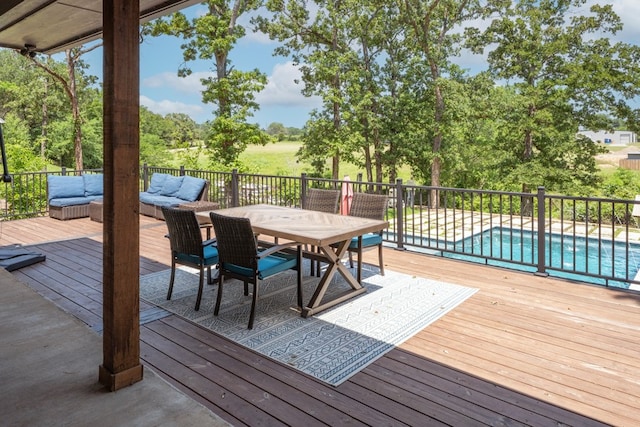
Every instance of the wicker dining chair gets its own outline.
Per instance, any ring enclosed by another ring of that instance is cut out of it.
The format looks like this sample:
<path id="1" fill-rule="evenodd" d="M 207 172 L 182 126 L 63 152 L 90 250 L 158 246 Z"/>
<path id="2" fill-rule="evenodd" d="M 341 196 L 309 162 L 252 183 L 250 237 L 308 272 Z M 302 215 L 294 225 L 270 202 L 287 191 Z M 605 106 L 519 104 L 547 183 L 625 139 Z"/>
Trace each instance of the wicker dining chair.
<path id="1" fill-rule="evenodd" d="M 166 300 L 171 299 L 174 284 L 176 265 L 181 264 L 200 269 L 198 292 L 194 310 L 199 310 L 203 289 L 204 269 L 207 268 L 207 277 L 208 283 L 213 283 L 211 275 L 211 267 L 218 263 L 218 252 L 215 239 L 203 241 L 201 229 L 194 211 L 167 207 L 162 207 L 162 212 L 167 225 L 170 244 L 172 261 L 170 282 Z"/>
<path id="2" fill-rule="evenodd" d="M 351 216 L 380 220 L 384 220 L 387 207 L 388 199 L 387 195 L 381 195 L 356 192 L 353 196 L 351 207 L 349 214 Z M 357 281 L 361 282 L 362 249 L 377 246 L 378 252 L 380 274 L 384 276 L 383 254 L 382 245 L 383 241 L 382 236 L 382 231 L 374 233 L 368 233 L 364 235 L 352 238 L 351 242 L 348 249 L 350 266 L 353 267 L 352 252 L 357 253 Z"/>
<path id="3" fill-rule="evenodd" d="M 307 192 L 306 202 L 304 208 L 305 209 L 329 213 L 338 213 L 339 208 L 340 192 L 339 190 L 330 190 L 310 188 Z"/>
<path id="4" fill-rule="evenodd" d="M 214 312 L 217 317 L 219 313 L 223 289 L 223 282 L 225 277 L 238 279 L 244 283 L 244 295 L 248 295 L 248 283 L 253 285 L 252 303 L 248 325 L 248 330 L 253 328 L 260 281 L 290 269 L 297 269 L 297 306 L 302 309 L 302 252 L 301 245 L 294 242 L 263 248 L 259 247 L 249 219 L 226 216 L 210 211 L 210 217 L 217 240 L 219 259 L 218 290 Z M 292 246 L 297 248 L 294 253 L 281 251 Z"/>
<path id="5" fill-rule="evenodd" d="M 308 188 L 304 209 L 336 214 L 339 210 L 340 190 L 332 190 Z M 320 261 L 314 262 L 312 259 L 311 264 L 310 275 L 315 275 L 317 270 L 317 276 L 320 277 Z M 314 247 L 313 247 L 307 249 L 314 252 L 318 249 Z"/>

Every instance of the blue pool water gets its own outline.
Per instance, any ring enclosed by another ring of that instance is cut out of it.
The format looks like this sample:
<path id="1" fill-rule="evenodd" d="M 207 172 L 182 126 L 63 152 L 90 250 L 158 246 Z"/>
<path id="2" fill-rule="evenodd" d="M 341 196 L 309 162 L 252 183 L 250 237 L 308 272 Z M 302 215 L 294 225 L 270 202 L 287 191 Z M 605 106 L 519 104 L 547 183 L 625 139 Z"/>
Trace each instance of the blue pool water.
<path id="1" fill-rule="evenodd" d="M 545 234 L 545 262 L 549 275 L 598 284 L 606 284 L 606 280 L 600 276 L 610 277 L 608 284 L 615 287 L 628 288 L 629 284 L 625 280 L 633 280 L 640 269 L 640 245 L 609 240 L 600 240 L 600 245 L 597 239 L 557 234 Z M 486 262 L 473 255 L 496 258 L 488 260 L 487 264 L 536 272 L 536 267 L 522 265 L 519 263 L 537 264 L 538 251 L 537 246 L 538 237 L 536 232 L 497 227 L 460 240 L 446 247 L 470 255 L 443 253 L 444 256 L 478 262 Z M 561 269 L 564 271 L 557 271 L 553 269 Z"/>

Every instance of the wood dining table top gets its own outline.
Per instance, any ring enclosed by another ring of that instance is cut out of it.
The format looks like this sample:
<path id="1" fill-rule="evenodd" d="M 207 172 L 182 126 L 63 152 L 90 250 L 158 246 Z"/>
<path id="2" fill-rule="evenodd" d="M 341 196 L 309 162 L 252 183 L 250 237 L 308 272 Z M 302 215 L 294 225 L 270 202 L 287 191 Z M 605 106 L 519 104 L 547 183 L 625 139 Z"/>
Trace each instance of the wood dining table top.
<path id="1" fill-rule="evenodd" d="M 378 232 L 388 227 L 388 221 L 363 218 L 274 205 L 259 204 L 215 210 L 218 214 L 236 217 L 244 217 L 250 219 L 253 230 L 258 233 L 316 246 L 327 246 L 339 242 L 347 240 L 360 235 L 372 232 Z M 197 212 L 200 223 L 210 223 L 209 211 Z"/>

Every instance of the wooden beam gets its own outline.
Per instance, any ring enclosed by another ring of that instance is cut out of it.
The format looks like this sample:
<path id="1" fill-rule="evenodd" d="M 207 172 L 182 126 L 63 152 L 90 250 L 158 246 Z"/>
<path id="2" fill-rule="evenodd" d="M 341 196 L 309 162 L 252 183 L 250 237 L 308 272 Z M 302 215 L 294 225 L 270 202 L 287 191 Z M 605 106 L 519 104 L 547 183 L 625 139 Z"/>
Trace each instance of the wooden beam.
<path id="1" fill-rule="evenodd" d="M 142 380 L 143 370 L 140 363 L 139 288 L 139 166 L 139 2 L 127 0 L 103 0 L 104 52 L 104 184 L 103 227 L 104 238 L 103 255 L 103 320 L 104 324 L 103 347 L 103 363 L 99 368 L 99 380 L 108 390 L 113 391 Z"/>

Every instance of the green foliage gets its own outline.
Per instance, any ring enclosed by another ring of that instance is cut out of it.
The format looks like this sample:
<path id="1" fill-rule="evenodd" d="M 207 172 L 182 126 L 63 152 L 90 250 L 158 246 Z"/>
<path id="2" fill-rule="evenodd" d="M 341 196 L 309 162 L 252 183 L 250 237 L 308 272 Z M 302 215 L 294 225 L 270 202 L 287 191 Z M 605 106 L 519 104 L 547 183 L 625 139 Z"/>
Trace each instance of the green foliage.
<path id="1" fill-rule="evenodd" d="M 219 163 L 229 166 L 237 164 L 239 155 L 244 151 L 249 144 L 264 145 L 270 142 L 274 142 L 272 138 L 261 130 L 258 125 L 250 124 L 223 116 L 215 118 L 211 124 L 210 133 L 207 139 L 207 146 L 211 151 L 211 156 L 212 162 Z"/>
<path id="2" fill-rule="evenodd" d="M 605 196 L 627 198 L 639 193 L 633 176 L 618 171 L 603 182 L 594 159 L 602 147 L 576 135 L 578 129 L 638 128 L 640 113 L 628 102 L 640 94 L 640 50 L 637 46 L 612 42 L 610 36 L 622 27 L 611 5 L 594 5 L 586 12 L 587 0 L 450 0 L 433 2 L 368 0 L 316 1 L 312 10 L 306 0 L 203 1 L 206 12 L 191 19 L 180 13 L 145 24 L 143 35 L 169 34 L 181 38 L 184 63 L 177 71 L 180 76 L 190 75 L 193 61 L 208 61 L 214 73 L 203 79 L 202 101 L 216 106 L 216 116 L 201 126 L 184 114 L 159 115 L 140 107 L 140 161 L 156 166 L 174 164 L 225 171 L 233 170 L 284 175 L 305 171 L 312 175 L 338 178 L 343 174 L 362 174 L 365 180 L 380 181 L 410 176 L 420 182 L 452 187 L 534 192 L 537 186 L 571 195 L 593 195 L 602 187 Z M 74 120 L 61 78 L 67 78 L 67 63 L 51 57 L 38 56 L 51 73 L 9 50 L 0 50 L 0 116 L 7 120 L 8 140 L 25 150 L 11 152 L 17 165 L 27 165 L 31 160 L 26 154 L 69 167 L 74 163 L 73 135 L 81 123 L 84 167 L 96 168 L 102 165 L 102 95 L 79 56 L 80 50 L 72 51 L 78 86 L 77 97 L 82 114 Z M 248 122 L 258 107 L 254 96 L 266 85 L 266 76 L 257 70 L 235 70 L 231 58 L 235 43 L 248 32 L 243 19 L 251 13 L 253 23 L 279 43 L 274 52 L 291 58 L 301 69 L 305 95 L 321 96 L 323 105 L 311 114 L 304 129 L 285 128 L 281 123 L 271 123 L 265 132 Z M 453 63 L 463 47 L 487 53 L 489 71 L 472 76 Z M 285 140 L 300 140 L 297 160 L 263 153 L 257 158 L 243 155 L 253 147 Z M 490 18 L 484 31 L 472 27 L 475 19 Z M 455 206 L 486 201 L 449 200 Z M 512 201 L 513 210 L 521 208 L 522 201 Z M 490 205 L 490 210 L 512 209 Z M 593 214 L 585 207 L 583 216 Z"/>
<path id="3" fill-rule="evenodd" d="M 593 6 L 588 14 L 580 14 L 575 11 L 585 4 L 585 0 L 540 1 L 518 0 L 506 3 L 498 18 L 494 19 L 484 33 L 477 29 L 467 29 L 468 45 L 476 52 L 482 52 L 489 46 L 488 60 L 491 73 L 496 78 L 512 82 L 508 87 L 519 100 L 510 107 L 511 112 L 501 111 L 501 117 L 511 116 L 511 120 L 505 122 L 502 141 L 509 149 L 504 152 L 505 167 L 512 171 L 503 174 L 505 181 L 512 185 L 519 182 L 526 192 L 540 184 L 552 190 L 573 191 L 582 186 L 590 187 L 596 184 L 594 154 L 599 152 L 593 144 L 575 137 L 578 128 L 602 123 L 602 112 L 621 117 L 628 117 L 631 113 L 625 101 L 640 94 L 640 76 L 636 72 L 628 73 L 624 69 L 636 69 L 640 63 L 640 51 L 638 47 L 618 43 L 612 46 L 608 38 L 598 36 L 616 32 L 622 25 L 610 6 Z"/>
<path id="4" fill-rule="evenodd" d="M 603 197 L 622 199 L 628 199 L 633 200 L 636 195 L 640 194 L 640 175 L 636 172 L 621 168 L 618 168 L 613 175 L 609 176 L 603 183 L 601 187 Z"/>
<path id="5" fill-rule="evenodd" d="M 144 133 L 141 132 L 140 139 L 140 163 L 150 165 L 157 167 L 171 166 L 169 165 L 171 155 L 165 146 L 165 142 L 158 134 Z"/>

